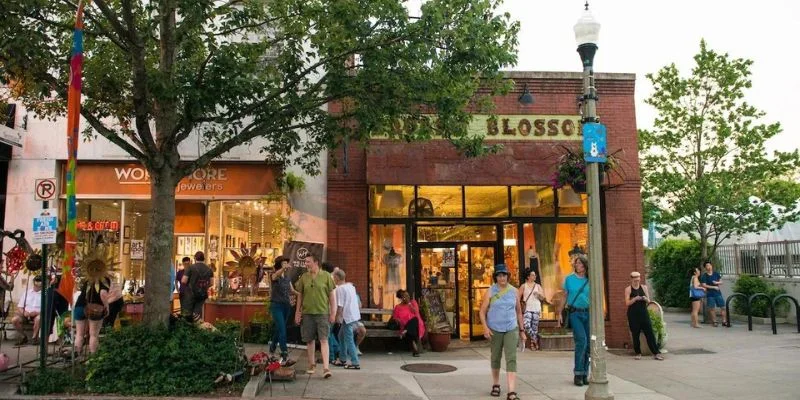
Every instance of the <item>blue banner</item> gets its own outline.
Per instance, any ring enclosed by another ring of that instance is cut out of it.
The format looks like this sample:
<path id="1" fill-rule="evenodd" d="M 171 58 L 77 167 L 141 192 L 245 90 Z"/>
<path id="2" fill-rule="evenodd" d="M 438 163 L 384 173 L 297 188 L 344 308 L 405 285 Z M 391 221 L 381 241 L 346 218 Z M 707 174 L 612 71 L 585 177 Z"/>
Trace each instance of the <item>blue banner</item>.
<path id="1" fill-rule="evenodd" d="M 584 157 L 586 162 L 592 162 L 605 163 L 607 160 L 607 150 L 606 129 L 605 125 L 597 123 L 585 123 L 582 125 Z"/>

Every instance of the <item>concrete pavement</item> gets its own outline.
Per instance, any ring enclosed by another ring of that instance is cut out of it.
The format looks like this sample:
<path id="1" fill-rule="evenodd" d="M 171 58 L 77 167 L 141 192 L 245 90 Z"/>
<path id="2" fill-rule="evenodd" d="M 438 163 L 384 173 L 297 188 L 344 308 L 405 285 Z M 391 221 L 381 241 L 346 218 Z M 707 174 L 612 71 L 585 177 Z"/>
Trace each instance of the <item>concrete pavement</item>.
<path id="1" fill-rule="evenodd" d="M 709 400 L 762 398 L 767 399 L 800 399 L 800 336 L 793 325 L 781 325 L 777 336 L 772 335 L 769 326 L 755 326 L 753 332 L 748 332 L 745 324 L 738 324 L 730 328 L 708 326 L 702 329 L 690 328 L 688 314 L 670 314 L 665 315 L 668 326 L 667 360 L 660 362 L 646 357 L 635 361 L 631 354 L 623 350 L 613 350 L 608 355 L 610 388 L 619 400 L 641 400 L 696 399 Z M 299 373 L 297 381 L 284 385 L 277 383 L 273 388 L 273 396 L 297 399 L 384 399 L 403 400 L 434 399 L 438 400 L 487 399 L 491 383 L 489 368 L 489 349 L 484 345 L 449 350 L 444 353 L 425 352 L 420 358 L 413 358 L 407 353 L 367 353 L 362 358 L 362 371 L 351 371 L 334 367 L 332 379 L 322 380 L 321 366 L 317 365 L 317 374 L 312 377 Z M 572 352 L 534 352 L 518 353 L 518 394 L 523 399 L 546 400 L 584 399 L 585 388 L 572 385 Z M 456 366 L 458 371 L 442 374 L 415 374 L 399 369 L 405 363 L 442 363 Z M 305 370 L 304 354 L 297 350 L 291 356 L 299 358 L 298 371 Z M 507 392 L 505 373 L 501 373 L 502 399 Z M 259 395 L 269 397 L 268 386 Z"/>

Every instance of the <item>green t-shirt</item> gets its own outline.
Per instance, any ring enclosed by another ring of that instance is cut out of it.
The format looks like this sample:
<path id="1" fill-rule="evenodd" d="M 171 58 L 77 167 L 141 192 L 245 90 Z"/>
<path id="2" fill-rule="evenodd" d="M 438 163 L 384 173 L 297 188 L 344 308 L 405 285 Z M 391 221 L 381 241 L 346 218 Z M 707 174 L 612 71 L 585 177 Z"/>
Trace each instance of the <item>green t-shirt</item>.
<path id="1" fill-rule="evenodd" d="M 331 292 L 336 288 L 333 280 L 331 274 L 321 269 L 316 277 L 312 278 L 311 273 L 304 273 L 298 281 L 295 289 L 302 295 L 302 314 L 322 314 L 326 315 L 330 314 L 330 308 L 329 297 Z"/>

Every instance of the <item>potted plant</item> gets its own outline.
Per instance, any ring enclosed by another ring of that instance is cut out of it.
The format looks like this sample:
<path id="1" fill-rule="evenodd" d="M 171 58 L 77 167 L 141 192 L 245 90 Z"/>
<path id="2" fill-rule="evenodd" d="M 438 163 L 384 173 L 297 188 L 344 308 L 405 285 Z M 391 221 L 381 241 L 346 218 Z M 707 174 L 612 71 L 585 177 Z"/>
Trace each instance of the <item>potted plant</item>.
<path id="1" fill-rule="evenodd" d="M 421 304 L 421 313 L 425 321 L 425 326 L 427 331 L 428 341 L 432 351 L 437 352 L 443 352 L 448 349 L 451 339 L 451 330 L 449 327 L 445 328 L 440 327 L 427 299 L 423 296 Z"/>
<path id="2" fill-rule="evenodd" d="M 663 318 L 663 311 L 660 305 L 652 301 L 648 307 L 648 312 L 653 330 L 659 350 L 663 353 L 665 353 L 665 347 L 667 336 L 666 324 Z M 648 346 L 643 345 L 641 349 L 643 355 L 652 355 Z M 647 343 L 644 333 L 640 333 L 640 343 Z"/>
<path id="3" fill-rule="evenodd" d="M 587 166 L 584 158 L 584 154 L 582 150 L 576 151 L 564 146 L 562 146 L 566 152 L 557 159 L 556 166 L 556 170 L 552 178 L 552 186 L 557 189 L 566 186 L 570 186 L 576 193 L 585 193 L 587 184 L 586 171 Z M 607 155 L 607 161 L 601 165 L 600 182 L 603 182 L 604 176 L 612 172 L 616 172 L 621 177 L 623 176 L 619 173 L 620 167 L 620 161 L 615 155 L 619 150 L 617 152 Z"/>

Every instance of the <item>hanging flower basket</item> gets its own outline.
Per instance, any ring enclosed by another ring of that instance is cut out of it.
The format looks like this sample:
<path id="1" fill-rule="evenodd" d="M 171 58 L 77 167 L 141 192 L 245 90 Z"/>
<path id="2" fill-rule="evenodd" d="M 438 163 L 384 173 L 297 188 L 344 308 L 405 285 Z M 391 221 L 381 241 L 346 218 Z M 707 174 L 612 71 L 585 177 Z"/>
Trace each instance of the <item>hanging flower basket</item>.
<path id="1" fill-rule="evenodd" d="M 552 186 L 557 189 L 566 186 L 570 186 L 576 193 L 586 193 L 587 189 L 587 184 L 586 171 L 587 167 L 582 150 L 576 151 L 563 146 L 566 152 L 560 156 L 556 164 L 556 170 L 552 177 Z M 613 172 L 619 173 L 620 166 L 619 160 L 614 154 L 610 154 L 606 163 L 601 164 L 600 183 L 602 183 L 606 174 Z"/>

